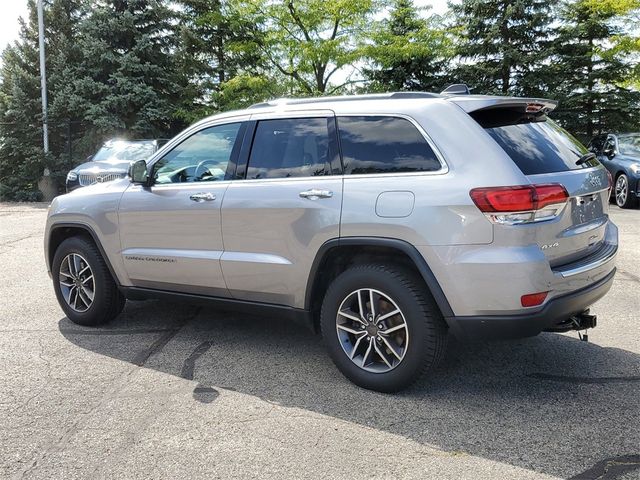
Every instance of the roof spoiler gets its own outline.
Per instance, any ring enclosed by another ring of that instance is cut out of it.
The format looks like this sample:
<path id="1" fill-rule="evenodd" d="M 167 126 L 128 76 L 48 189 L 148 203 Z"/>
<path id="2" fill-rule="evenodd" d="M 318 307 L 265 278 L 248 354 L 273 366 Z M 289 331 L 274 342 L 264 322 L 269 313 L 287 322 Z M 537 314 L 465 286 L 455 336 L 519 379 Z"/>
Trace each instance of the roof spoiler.
<path id="1" fill-rule="evenodd" d="M 510 109 L 524 113 L 537 115 L 548 114 L 557 107 L 558 102 L 553 100 L 537 98 L 525 98 L 511 97 L 463 95 L 464 96 L 455 96 L 449 97 L 449 100 L 455 103 L 468 113 L 484 110 L 495 109 Z"/>

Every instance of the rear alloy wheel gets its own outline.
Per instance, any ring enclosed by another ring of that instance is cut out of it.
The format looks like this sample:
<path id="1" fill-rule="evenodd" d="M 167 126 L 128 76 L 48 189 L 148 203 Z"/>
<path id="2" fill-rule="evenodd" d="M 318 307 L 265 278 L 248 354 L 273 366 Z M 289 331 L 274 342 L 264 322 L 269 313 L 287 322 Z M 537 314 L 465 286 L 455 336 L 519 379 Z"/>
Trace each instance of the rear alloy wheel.
<path id="1" fill-rule="evenodd" d="M 436 367 L 444 355 L 446 344 L 446 325 L 435 302 L 421 279 L 412 272 L 401 267 L 381 265 L 360 265 L 349 268 L 334 280 L 327 291 L 322 305 L 321 318 L 321 327 L 323 338 L 332 359 L 340 371 L 353 382 L 362 387 L 383 392 L 393 392 L 406 388 L 428 371 Z"/>
<path id="2" fill-rule="evenodd" d="M 337 312 L 336 321 L 337 334 L 345 354 L 358 366 L 366 371 L 377 373 L 387 372 L 398 366 L 403 360 L 409 344 L 409 334 L 404 314 L 394 301 L 387 295 L 375 289 L 360 289 L 351 293 L 344 299 Z"/>
<path id="3" fill-rule="evenodd" d="M 621 174 L 616 178 L 615 189 L 615 200 L 617 205 L 621 208 L 634 208 L 637 202 L 635 198 L 629 191 L 629 182 L 628 178 L 625 174 Z"/>

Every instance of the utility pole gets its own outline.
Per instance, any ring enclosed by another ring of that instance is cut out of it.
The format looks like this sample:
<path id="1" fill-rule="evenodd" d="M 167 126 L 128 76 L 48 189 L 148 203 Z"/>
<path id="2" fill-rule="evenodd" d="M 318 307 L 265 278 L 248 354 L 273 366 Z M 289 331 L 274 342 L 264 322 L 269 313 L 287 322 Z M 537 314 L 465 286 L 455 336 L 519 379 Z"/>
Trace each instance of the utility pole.
<path id="1" fill-rule="evenodd" d="M 48 132 L 47 103 L 46 67 L 45 64 L 44 17 L 43 12 L 43 0 L 38 0 L 37 3 L 38 23 L 39 33 L 39 51 L 40 67 L 41 89 L 42 108 L 43 120 L 43 140 L 44 152 L 46 155 L 49 151 Z M 48 169 L 45 170 L 45 175 L 48 175 Z"/>
<path id="2" fill-rule="evenodd" d="M 48 128 L 47 97 L 46 69 L 45 60 L 45 40 L 43 4 L 43 0 L 37 0 L 38 27 L 39 33 L 39 52 L 40 66 L 41 88 L 42 109 L 43 119 L 43 147 L 45 158 L 48 158 L 49 149 Z M 44 200 L 49 201 L 57 194 L 57 190 L 51 177 L 49 168 L 45 165 L 43 176 L 38 183 L 39 189 L 43 196 Z"/>

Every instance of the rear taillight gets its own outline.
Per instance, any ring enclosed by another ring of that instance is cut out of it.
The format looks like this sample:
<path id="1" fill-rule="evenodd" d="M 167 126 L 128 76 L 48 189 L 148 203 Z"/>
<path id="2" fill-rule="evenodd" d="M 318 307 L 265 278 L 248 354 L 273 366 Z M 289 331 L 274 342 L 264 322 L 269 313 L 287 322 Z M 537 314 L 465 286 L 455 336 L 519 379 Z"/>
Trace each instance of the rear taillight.
<path id="1" fill-rule="evenodd" d="M 569 197 L 565 188 L 559 184 L 542 184 L 538 185 L 475 188 L 470 191 L 470 196 L 478 208 L 492 221 L 496 223 L 512 224 L 527 223 L 549 220 L 559 215 L 565 206 Z"/>
<path id="2" fill-rule="evenodd" d="M 611 192 L 611 191 L 613 187 L 613 178 L 611 174 L 608 170 L 606 170 L 608 181 L 608 190 L 610 194 Z"/>

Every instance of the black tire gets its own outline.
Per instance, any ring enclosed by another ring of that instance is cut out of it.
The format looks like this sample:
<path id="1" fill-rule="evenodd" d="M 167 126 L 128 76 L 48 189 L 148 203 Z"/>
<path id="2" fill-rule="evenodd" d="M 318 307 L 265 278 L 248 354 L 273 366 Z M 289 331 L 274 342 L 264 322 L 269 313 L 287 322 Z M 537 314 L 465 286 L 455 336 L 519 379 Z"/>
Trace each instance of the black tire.
<path id="1" fill-rule="evenodd" d="M 447 330 L 445 322 L 434 300 L 421 278 L 406 269 L 394 266 L 365 264 L 350 268 L 338 276 L 331 284 L 327 291 L 322 305 L 320 326 L 324 342 L 330 356 L 337 367 L 350 381 L 364 388 L 384 392 L 396 392 L 409 386 L 438 365 L 444 356 L 447 340 Z M 381 373 L 368 371 L 353 362 L 343 348 L 336 329 L 336 317 L 341 304 L 353 292 L 362 288 L 375 289 L 382 292 L 398 306 L 404 317 L 409 338 L 403 359 L 391 370 Z"/>
<path id="2" fill-rule="evenodd" d="M 57 249 L 54 255 L 52 267 L 52 274 L 55 293 L 61 307 L 68 318 L 74 323 L 86 326 L 97 326 L 109 322 L 119 315 L 125 305 L 125 298 L 118 289 L 104 260 L 95 244 L 90 240 L 84 237 L 77 236 L 64 240 Z M 70 254 L 77 254 L 87 261 L 93 275 L 94 298 L 90 306 L 84 311 L 80 312 L 73 309 L 66 301 L 59 281 L 62 261 Z"/>
<path id="3" fill-rule="evenodd" d="M 629 179 L 626 174 L 622 173 L 617 176 L 613 191 L 614 199 L 615 202 L 620 208 L 627 209 L 635 208 L 638 203 L 638 198 L 631 194 L 630 189 Z M 618 193 L 620 183 L 623 183 L 626 194 L 624 196 L 624 200 L 621 199 Z"/>

